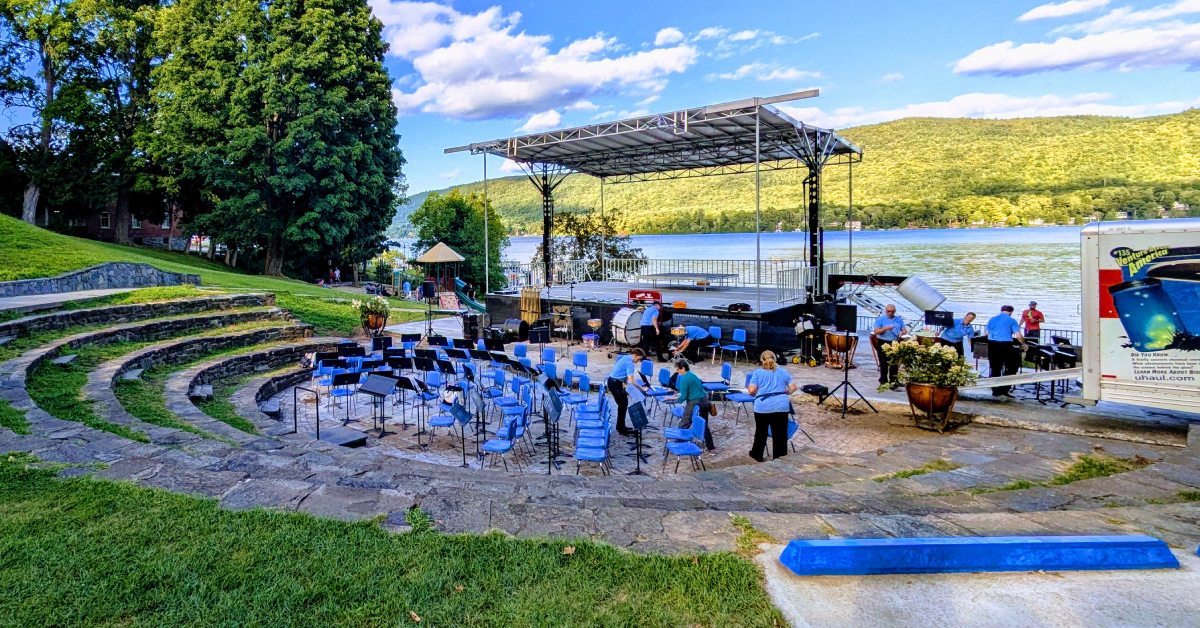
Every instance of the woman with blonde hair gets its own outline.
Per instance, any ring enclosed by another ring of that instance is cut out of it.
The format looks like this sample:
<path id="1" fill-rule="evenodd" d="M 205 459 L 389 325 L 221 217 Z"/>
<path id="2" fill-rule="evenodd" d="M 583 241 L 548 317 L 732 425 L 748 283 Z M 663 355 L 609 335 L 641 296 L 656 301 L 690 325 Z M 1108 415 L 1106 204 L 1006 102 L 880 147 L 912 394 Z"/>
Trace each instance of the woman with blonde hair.
<path id="1" fill-rule="evenodd" d="M 775 353 L 765 350 L 760 356 L 760 367 L 751 374 L 747 392 L 755 397 L 753 404 L 755 420 L 755 428 L 752 447 L 749 453 L 750 457 L 760 462 L 764 461 L 764 454 L 768 430 L 772 433 L 772 442 L 773 459 L 787 455 L 788 419 L 791 408 L 790 394 L 796 391 L 796 387 L 787 371 L 777 365 Z"/>

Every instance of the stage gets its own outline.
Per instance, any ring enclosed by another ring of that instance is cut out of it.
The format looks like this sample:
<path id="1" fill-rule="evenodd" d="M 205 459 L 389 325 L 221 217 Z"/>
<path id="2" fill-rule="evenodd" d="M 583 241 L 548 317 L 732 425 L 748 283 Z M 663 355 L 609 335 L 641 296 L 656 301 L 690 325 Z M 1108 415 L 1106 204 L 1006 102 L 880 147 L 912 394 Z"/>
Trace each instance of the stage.
<path id="1" fill-rule="evenodd" d="M 689 288 L 675 287 L 656 288 L 661 293 L 664 309 L 659 321 L 665 325 L 680 325 L 717 326 L 722 328 L 722 342 L 729 343 L 734 328 L 744 328 L 747 333 L 747 343 L 751 348 L 779 350 L 794 348 L 798 343 L 794 330 L 795 321 L 806 309 L 803 303 L 784 303 L 779 301 L 778 291 L 774 288 L 763 287 L 760 293 L 752 286 L 709 286 Z M 588 282 L 540 288 L 542 314 L 548 315 L 552 306 L 571 306 L 576 337 L 592 331 L 587 325 L 587 319 L 600 318 L 604 323 L 601 329 L 602 341 L 611 343 L 611 323 L 614 313 L 627 305 L 627 295 L 630 290 L 645 290 L 646 286 L 631 282 Z M 486 305 L 493 326 L 501 326 L 505 320 L 520 318 L 520 292 L 488 293 Z M 733 303 L 750 304 L 751 311 L 731 312 L 726 309 Z M 671 305 L 680 301 L 686 302 L 686 307 L 676 308 Z M 758 309 L 760 295 L 762 310 Z"/>

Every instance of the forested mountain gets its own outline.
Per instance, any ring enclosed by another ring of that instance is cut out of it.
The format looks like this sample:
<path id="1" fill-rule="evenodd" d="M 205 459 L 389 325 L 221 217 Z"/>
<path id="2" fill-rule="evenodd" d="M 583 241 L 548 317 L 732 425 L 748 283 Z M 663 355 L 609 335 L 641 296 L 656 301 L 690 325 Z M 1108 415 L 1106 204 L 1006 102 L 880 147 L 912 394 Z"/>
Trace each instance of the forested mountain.
<path id="1" fill-rule="evenodd" d="M 1126 211 L 1132 217 L 1158 217 L 1162 209 L 1175 215 L 1186 213 L 1176 202 L 1200 210 L 1200 108 L 1176 114 L 1135 119 L 1090 116 L 993 120 L 914 118 L 843 130 L 844 135 L 865 149 L 863 163 L 854 166 L 854 217 L 865 227 L 1061 224 L 1090 220 L 1094 212 L 1111 219 Z M 629 233 L 665 233 L 751 231 L 754 227 L 753 174 L 605 186 L 605 209 L 620 213 L 619 226 Z M 763 228 L 791 230 L 802 225 L 802 170 L 763 173 Z M 513 233 L 540 232 L 540 196 L 523 176 L 489 181 L 489 196 Z M 583 175 L 572 175 L 557 189 L 555 206 L 564 211 L 599 208 L 599 180 Z M 824 222 L 831 229 L 845 223 L 848 172 L 844 166 L 826 169 Z M 466 192 L 482 192 L 480 183 L 460 187 Z M 396 220 L 403 220 L 412 208 L 400 209 Z M 417 205 L 425 195 L 413 195 Z M 393 234 L 403 231 L 394 223 Z"/>

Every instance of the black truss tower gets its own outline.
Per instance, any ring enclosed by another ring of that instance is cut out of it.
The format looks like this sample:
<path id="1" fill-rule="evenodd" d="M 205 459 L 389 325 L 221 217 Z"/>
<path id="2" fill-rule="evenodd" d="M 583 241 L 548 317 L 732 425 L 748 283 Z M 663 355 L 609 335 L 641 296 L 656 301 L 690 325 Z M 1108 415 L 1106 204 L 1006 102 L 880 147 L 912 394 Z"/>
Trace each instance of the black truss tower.
<path id="1" fill-rule="evenodd" d="M 552 242 L 554 219 L 554 202 L 553 195 L 554 191 L 570 173 L 568 169 L 552 164 L 542 163 L 538 164 L 521 164 L 526 176 L 542 196 L 543 224 L 542 247 L 545 285 L 552 285 Z"/>

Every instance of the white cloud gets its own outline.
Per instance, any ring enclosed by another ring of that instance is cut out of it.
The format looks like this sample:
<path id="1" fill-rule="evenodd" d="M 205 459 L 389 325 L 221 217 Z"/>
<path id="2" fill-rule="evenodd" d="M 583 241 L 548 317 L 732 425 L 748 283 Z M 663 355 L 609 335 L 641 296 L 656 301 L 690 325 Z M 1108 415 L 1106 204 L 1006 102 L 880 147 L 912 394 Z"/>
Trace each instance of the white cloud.
<path id="1" fill-rule="evenodd" d="M 1047 71 L 1080 69 L 1125 71 L 1182 64 L 1190 69 L 1200 69 L 1200 23 L 1184 17 L 1200 13 L 1200 0 L 1180 0 L 1176 2 L 1139 10 L 1123 7 L 1110 11 L 1099 18 L 1054 29 L 1053 34 L 1074 33 L 1048 42 L 1017 43 L 1013 41 L 1004 41 L 975 50 L 957 62 L 954 69 L 959 74 L 996 75 L 1014 76 Z M 1057 11 L 1075 3 L 1068 2 L 1035 8 L 1053 7 Z M 1020 18 L 1025 19 L 1033 10 Z"/>
<path id="2" fill-rule="evenodd" d="M 446 180 L 454 179 L 460 176 L 461 170 L 457 168 L 450 171 L 441 174 L 440 177 L 441 179 Z"/>
<path id="3" fill-rule="evenodd" d="M 564 107 L 568 111 L 592 111 L 598 109 L 599 106 L 588 100 L 581 100 Z"/>
<path id="4" fill-rule="evenodd" d="M 643 99 L 635 104 L 638 107 L 645 107 L 650 105 L 656 102 L 660 99 L 660 95 L 654 94 Z"/>
<path id="5" fill-rule="evenodd" d="M 429 2 L 400 2 L 393 0 L 370 0 L 375 14 L 384 24 L 384 36 L 392 46 L 390 54 L 409 60 L 420 79 L 412 88 L 393 89 L 393 98 L 401 113 L 430 112 L 458 119 L 530 116 L 573 105 L 599 95 L 657 92 L 666 87 L 668 76 L 685 71 L 695 63 L 698 53 L 692 45 L 682 44 L 623 54 L 616 39 L 598 34 L 551 49 L 551 37 L 515 30 L 522 16 L 518 12 L 504 14 L 498 5 L 476 14 L 461 13 L 450 7 Z"/>
<path id="6" fill-rule="evenodd" d="M 759 34 L 759 30 L 742 30 L 729 35 L 727 40 L 731 42 L 747 41 L 756 38 Z"/>
<path id="7" fill-rule="evenodd" d="M 1135 10 L 1127 6 L 1115 9 L 1100 17 L 1084 23 L 1067 26 L 1060 30 L 1067 31 L 1092 32 L 1102 32 L 1174 19 L 1183 16 L 1200 13 L 1200 0 L 1179 0 L 1172 3 L 1155 6 L 1147 9 Z"/>
<path id="8" fill-rule="evenodd" d="M 693 40 L 698 40 L 717 39 L 723 37 L 728 31 L 728 29 L 717 27 L 708 27 L 700 30 L 693 38 Z"/>
<path id="9" fill-rule="evenodd" d="M 1091 11 L 1107 5 L 1110 0 L 1068 0 L 1064 2 L 1046 4 L 1035 7 L 1018 17 L 1018 21 L 1024 22 L 1042 19 L 1048 19 L 1065 17 Z"/>
<path id="10" fill-rule="evenodd" d="M 1063 37 L 1050 43 L 1036 43 L 1016 44 L 1010 40 L 976 50 L 957 62 L 953 71 L 961 74 L 1021 75 L 1035 72 L 1083 68 L 1126 70 L 1182 64 L 1192 67 L 1200 67 L 1200 23 L 1194 24 L 1174 24 L 1128 30 L 1124 29 L 1088 35 L 1078 38 Z"/>
<path id="11" fill-rule="evenodd" d="M 663 46 L 678 43 L 684 40 L 685 36 L 678 28 L 672 27 L 667 27 L 658 31 L 655 37 L 654 46 Z"/>
<path id="12" fill-rule="evenodd" d="M 556 128 L 561 122 L 563 116 L 556 110 L 553 109 L 534 114 L 526 121 L 527 122 L 516 130 L 520 131 L 531 132 L 546 130 Z"/>
<path id="13" fill-rule="evenodd" d="M 1175 112 L 1200 104 L 1200 99 L 1192 102 L 1171 101 L 1133 105 L 1111 105 L 1112 95 L 1105 93 L 1087 93 L 1071 96 L 1049 95 L 1025 97 L 996 93 L 968 93 L 947 100 L 912 104 L 897 108 L 870 110 L 859 107 L 838 108 L 828 112 L 818 107 L 800 107 L 781 105 L 781 109 L 801 121 L 818 126 L 833 128 L 841 128 L 878 123 L 907 117 L 970 118 L 988 118 L 995 119 L 1076 115 L 1141 116 Z"/>
<path id="14" fill-rule="evenodd" d="M 500 169 L 502 172 L 511 173 L 518 173 L 523 172 L 522 168 L 518 163 L 508 159 L 505 159 L 502 163 Z"/>
<path id="15" fill-rule="evenodd" d="M 813 78 L 820 78 L 820 72 L 802 70 L 794 68 L 785 68 L 760 62 L 745 64 L 730 72 L 710 74 L 706 77 L 710 80 L 741 80 L 751 76 L 760 81 L 768 81 L 785 80 L 792 81 Z"/>
<path id="16" fill-rule="evenodd" d="M 892 73 L 888 73 L 882 76 L 880 80 L 885 83 L 890 83 L 902 81 L 905 77 L 904 73 L 894 72 Z"/>

